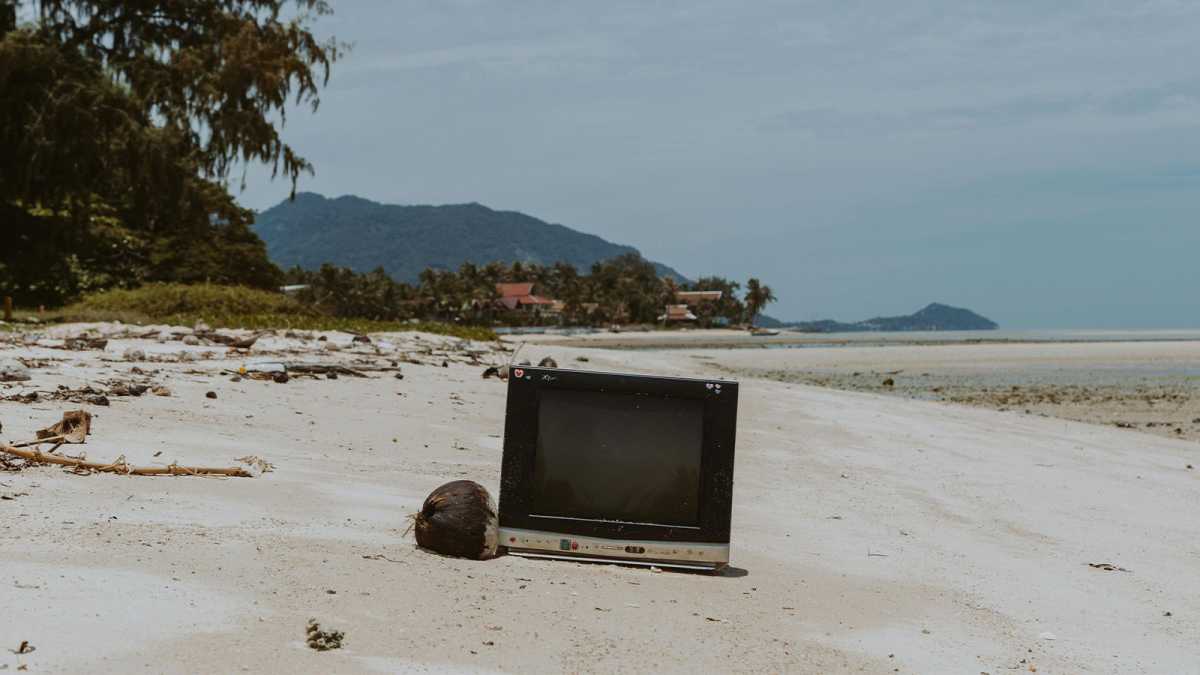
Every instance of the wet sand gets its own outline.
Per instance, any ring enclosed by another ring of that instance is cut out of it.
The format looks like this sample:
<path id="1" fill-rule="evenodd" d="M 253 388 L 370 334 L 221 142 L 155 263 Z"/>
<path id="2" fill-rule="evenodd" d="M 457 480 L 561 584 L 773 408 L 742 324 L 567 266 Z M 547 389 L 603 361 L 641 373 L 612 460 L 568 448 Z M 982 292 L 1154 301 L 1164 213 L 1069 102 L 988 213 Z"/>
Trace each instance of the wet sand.
<path id="1" fill-rule="evenodd" d="M 977 406 L 1002 411 L 1054 417 L 1118 427 L 1173 438 L 1200 440 L 1200 342 L 1185 341 L 1001 344 L 965 344 L 756 351 L 728 351 L 703 354 L 733 374 L 826 387 Z"/>

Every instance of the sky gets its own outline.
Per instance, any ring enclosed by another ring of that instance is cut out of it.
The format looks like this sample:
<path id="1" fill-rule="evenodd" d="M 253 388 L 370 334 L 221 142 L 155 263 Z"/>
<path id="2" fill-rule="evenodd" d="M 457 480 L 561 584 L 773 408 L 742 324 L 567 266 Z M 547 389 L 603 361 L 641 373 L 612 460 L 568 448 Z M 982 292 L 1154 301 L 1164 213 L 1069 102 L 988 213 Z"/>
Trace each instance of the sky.
<path id="1" fill-rule="evenodd" d="M 1200 2 L 1184 1 L 838 1 L 542 2 L 334 0 L 335 15 L 319 20 L 316 32 L 354 43 L 351 52 L 337 64 L 316 115 L 301 109 L 289 115 L 283 137 L 317 167 L 297 189 L 404 204 L 482 203 L 496 209 L 517 210 L 631 246 L 689 276 L 760 277 L 780 298 L 767 312 L 782 319 L 857 318 L 910 313 L 933 301 L 974 309 L 1008 328 L 1200 328 Z M 262 210 L 286 198 L 291 185 L 252 168 L 241 202 Z"/>

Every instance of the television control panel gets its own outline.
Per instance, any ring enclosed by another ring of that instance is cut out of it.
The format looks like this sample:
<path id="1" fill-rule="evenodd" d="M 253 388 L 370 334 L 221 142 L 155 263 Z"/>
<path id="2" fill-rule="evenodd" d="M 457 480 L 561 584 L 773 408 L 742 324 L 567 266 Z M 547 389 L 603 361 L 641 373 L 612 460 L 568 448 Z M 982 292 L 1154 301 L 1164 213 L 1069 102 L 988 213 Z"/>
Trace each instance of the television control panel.
<path id="1" fill-rule="evenodd" d="M 510 553 L 556 557 L 574 557 L 600 559 L 616 562 L 638 564 L 672 565 L 700 569 L 719 569 L 729 562 L 729 544 L 683 542 L 624 541 L 512 528 L 500 528 L 500 544 L 508 548 Z"/>

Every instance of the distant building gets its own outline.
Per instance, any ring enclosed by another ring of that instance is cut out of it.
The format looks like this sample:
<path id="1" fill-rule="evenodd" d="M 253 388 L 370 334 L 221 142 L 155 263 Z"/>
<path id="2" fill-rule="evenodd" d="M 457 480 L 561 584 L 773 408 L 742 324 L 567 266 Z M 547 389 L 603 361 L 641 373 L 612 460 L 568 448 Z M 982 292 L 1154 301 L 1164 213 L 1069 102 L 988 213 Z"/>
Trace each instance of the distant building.
<path id="1" fill-rule="evenodd" d="M 678 305 L 667 305 L 665 313 L 658 317 L 658 321 L 670 322 L 693 321 L 697 320 L 697 316 L 691 312 L 686 304 Z"/>
<path id="2" fill-rule="evenodd" d="M 670 322 L 695 321 L 699 318 L 692 312 L 691 308 L 704 303 L 719 301 L 723 296 L 723 292 L 719 290 L 713 291 L 675 291 L 675 299 L 682 304 L 667 305 L 664 314 L 659 317 L 659 321 Z"/>
<path id="3" fill-rule="evenodd" d="M 518 282 L 516 283 L 496 283 L 496 290 L 499 297 L 497 301 L 500 305 L 509 310 L 530 311 L 542 311 L 551 312 L 557 304 L 555 300 L 534 294 L 534 282 Z"/>
<path id="4" fill-rule="evenodd" d="M 676 300 L 686 305 L 690 306 L 704 302 L 715 302 L 720 300 L 723 296 L 723 292 L 719 290 L 714 291 L 676 291 L 675 296 Z"/>

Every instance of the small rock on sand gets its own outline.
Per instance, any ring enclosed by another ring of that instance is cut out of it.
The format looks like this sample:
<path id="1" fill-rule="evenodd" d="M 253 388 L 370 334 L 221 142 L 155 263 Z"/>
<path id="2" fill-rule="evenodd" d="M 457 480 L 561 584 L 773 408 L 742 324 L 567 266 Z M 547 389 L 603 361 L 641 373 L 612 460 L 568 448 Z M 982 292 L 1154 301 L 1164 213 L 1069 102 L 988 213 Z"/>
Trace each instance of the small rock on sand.
<path id="1" fill-rule="evenodd" d="M 217 395 L 215 391 L 209 391 L 205 394 L 206 398 L 212 399 L 216 399 Z"/>
<path id="2" fill-rule="evenodd" d="M 31 379 L 28 368 L 21 364 L 16 362 L 0 363 L 0 382 L 27 381 Z"/>

